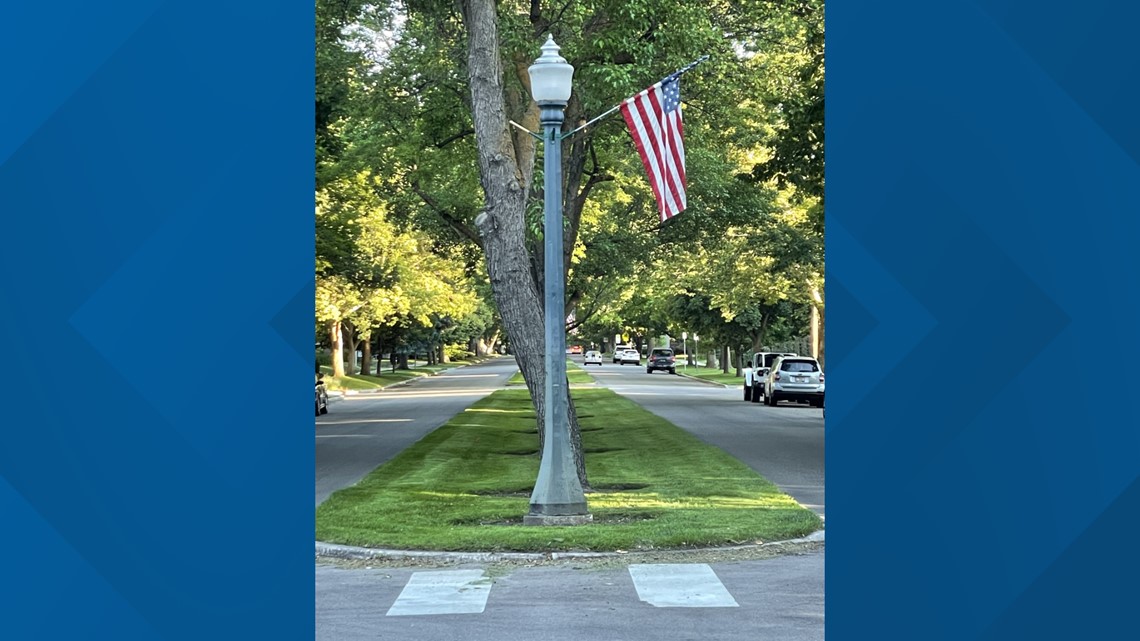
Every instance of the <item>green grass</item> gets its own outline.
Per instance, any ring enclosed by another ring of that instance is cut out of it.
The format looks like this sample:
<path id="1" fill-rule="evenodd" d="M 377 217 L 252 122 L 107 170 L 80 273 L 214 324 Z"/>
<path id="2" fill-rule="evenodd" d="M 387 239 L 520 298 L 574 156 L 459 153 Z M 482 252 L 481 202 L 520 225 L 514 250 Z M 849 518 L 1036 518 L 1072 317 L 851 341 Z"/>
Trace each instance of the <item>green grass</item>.
<path id="1" fill-rule="evenodd" d="M 682 364 L 677 367 L 677 372 L 686 374 L 686 375 L 727 385 L 743 385 L 744 380 L 743 376 L 737 376 L 734 374 L 735 368 L 730 367 L 730 373 L 724 374 L 720 368 L 715 368 L 690 366 L 687 368 Z"/>
<path id="2" fill-rule="evenodd" d="M 428 365 L 424 364 L 416 364 L 410 369 L 393 371 L 384 364 L 379 375 L 348 375 L 341 377 L 332 376 L 332 367 L 321 365 L 321 370 L 324 375 L 324 381 L 328 390 L 367 390 L 380 389 L 393 384 L 416 378 L 433 375 L 439 372 L 484 360 L 479 357 L 465 360 L 458 360 L 445 364 Z"/>
<path id="3" fill-rule="evenodd" d="M 667 549 L 791 539 L 821 528 L 821 519 L 732 457 L 606 389 L 576 389 L 573 394 L 582 429 L 589 480 L 595 489 L 586 496 L 594 523 L 581 526 L 522 526 L 539 464 L 534 413 L 526 390 L 500 390 L 478 402 L 351 487 L 336 492 L 316 511 L 316 537 L 323 542 L 401 549 L 508 551 L 587 550 L 597 551 Z"/>
<path id="4" fill-rule="evenodd" d="M 567 360 L 567 377 L 568 381 L 571 385 L 580 384 L 590 384 L 596 382 L 587 372 L 574 362 Z M 517 372 L 508 380 L 507 385 L 517 386 L 525 385 L 525 380 L 521 371 Z"/>

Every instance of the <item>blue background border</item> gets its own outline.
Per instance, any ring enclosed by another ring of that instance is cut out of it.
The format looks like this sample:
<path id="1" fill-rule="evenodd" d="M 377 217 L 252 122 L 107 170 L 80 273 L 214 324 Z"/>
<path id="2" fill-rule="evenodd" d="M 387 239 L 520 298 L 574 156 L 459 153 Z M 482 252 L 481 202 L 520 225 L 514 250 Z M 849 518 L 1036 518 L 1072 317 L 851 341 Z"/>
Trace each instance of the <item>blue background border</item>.
<path id="1" fill-rule="evenodd" d="M 1136 636 L 1128 602 L 1140 557 L 1132 543 L 1140 510 L 1140 421 L 1130 395 L 1137 389 L 1137 305 L 1140 130 L 1133 97 L 1139 59 L 1132 32 L 1140 10 L 1135 3 L 1096 1 L 1077 3 L 1019 1 L 832 3 L 828 6 L 827 154 L 828 492 L 827 626 L 829 639 L 1068 639 Z"/>
<path id="2" fill-rule="evenodd" d="M 0 501 L 6 557 L 0 611 L 4 638 L 288 639 L 313 637 L 312 426 L 307 399 L 312 373 L 313 7 L 310 2 L 128 2 L 122 3 L 8 3 L 0 20 L 5 116 L 0 132 L 0 188 L 4 225 L 0 270 L 0 333 L 7 338 L 0 466 Z"/>

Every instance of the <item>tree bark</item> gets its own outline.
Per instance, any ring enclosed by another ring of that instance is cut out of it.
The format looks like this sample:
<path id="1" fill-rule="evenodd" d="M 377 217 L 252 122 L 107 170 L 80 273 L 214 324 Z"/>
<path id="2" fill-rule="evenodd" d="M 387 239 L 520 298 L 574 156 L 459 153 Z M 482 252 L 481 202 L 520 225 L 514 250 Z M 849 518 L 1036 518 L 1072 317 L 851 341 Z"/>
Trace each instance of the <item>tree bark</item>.
<path id="1" fill-rule="evenodd" d="M 343 337 L 340 321 L 330 321 L 330 342 L 332 346 L 332 352 L 331 356 L 333 372 L 333 377 L 342 377 L 345 375 L 343 351 Z"/>
<path id="2" fill-rule="evenodd" d="M 503 75 L 495 0 L 460 0 L 468 39 L 468 73 L 480 176 L 485 195 L 485 209 L 477 219 L 493 294 L 514 354 L 535 408 L 541 449 L 544 445 L 543 428 L 545 413 L 544 323 L 541 300 L 527 250 L 524 215 L 533 164 L 534 139 L 514 138 L 508 128 L 505 108 Z M 567 383 L 570 439 L 579 478 L 584 489 L 588 489 L 576 412 Z"/>
<path id="3" fill-rule="evenodd" d="M 371 351 L 371 330 L 369 330 L 361 333 L 361 339 L 363 355 L 363 361 L 361 365 L 361 374 L 367 376 L 371 375 L 371 362 L 372 358 Z"/>
<path id="4" fill-rule="evenodd" d="M 341 321 L 344 347 L 348 348 L 348 361 L 347 374 L 357 374 L 357 361 L 356 352 L 358 343 L 354 325 L 348 321 Z"/>

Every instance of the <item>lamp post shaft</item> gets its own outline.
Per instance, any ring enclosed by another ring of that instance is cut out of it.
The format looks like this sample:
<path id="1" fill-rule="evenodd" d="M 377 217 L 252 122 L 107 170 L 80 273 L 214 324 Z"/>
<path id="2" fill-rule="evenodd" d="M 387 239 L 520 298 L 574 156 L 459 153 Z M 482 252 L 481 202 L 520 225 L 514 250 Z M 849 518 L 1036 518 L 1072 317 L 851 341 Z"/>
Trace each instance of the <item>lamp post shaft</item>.
<path id="1" fill-rule="evenodd" d="M 582 486 L 579 480 L 569 437 L 568 402 L 566 384 L 564 273 L 562 265 L 563 235 L 561 126 L 565 104 L 547 103 L 540 104 L 544 146 L 544 262 L 546 373 L 544 389 L 545 412 L 544 423 L 544 445 L 537 479 L 530 503 L 530 512 L 523 523 L 536 524 L 568 524 L 590 520 Z"/>

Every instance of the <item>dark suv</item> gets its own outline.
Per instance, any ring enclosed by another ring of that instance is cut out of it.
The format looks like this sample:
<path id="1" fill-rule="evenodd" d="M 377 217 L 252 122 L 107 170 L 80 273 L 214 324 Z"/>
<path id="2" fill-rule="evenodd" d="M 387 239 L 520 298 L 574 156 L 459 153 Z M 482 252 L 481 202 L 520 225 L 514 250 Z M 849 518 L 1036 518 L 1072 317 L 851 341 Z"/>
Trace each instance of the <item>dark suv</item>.
<path id="1" fill-rule="evenodd" d="M 656 348 L 651 351 L 647 360 L 647 373 L 652 373 L 656 370 L 666 370 L 671 374 L 675 374 L 675 356 L 672 349 L 664 348 Z"/>

